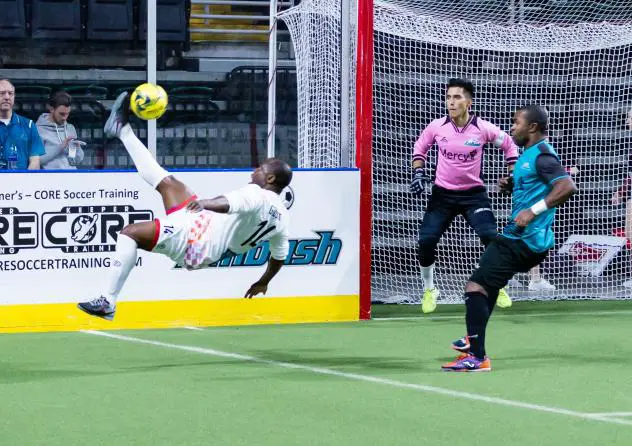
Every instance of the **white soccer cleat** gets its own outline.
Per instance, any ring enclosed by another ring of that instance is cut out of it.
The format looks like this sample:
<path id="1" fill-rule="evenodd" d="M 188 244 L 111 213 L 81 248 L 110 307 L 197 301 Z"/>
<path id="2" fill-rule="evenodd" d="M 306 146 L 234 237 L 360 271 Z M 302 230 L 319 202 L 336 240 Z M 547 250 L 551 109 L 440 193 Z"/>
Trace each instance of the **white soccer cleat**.
<path id="1" fill-rule="evenodd" d="M 536 280 L 532 280 L 529 282 L 528 289 L 531 291 L 552 291 L 556 290 L 556 286 L 552 284 L 547 280 L 543 278 Z"/>

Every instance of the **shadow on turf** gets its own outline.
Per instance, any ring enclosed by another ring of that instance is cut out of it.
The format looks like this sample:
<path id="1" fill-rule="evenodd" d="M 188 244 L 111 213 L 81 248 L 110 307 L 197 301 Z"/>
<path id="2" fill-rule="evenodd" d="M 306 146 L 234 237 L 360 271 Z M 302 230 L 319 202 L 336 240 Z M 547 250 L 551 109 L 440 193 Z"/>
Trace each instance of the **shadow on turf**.
<path id="1" fill-rule="evenodd" d="M 425 369 L 422 358 L 400 358 L 370 357 L 355 356 L 345 357 L 308 356 L 302 353 L 293 354 L 287 351 L 258 350 L 252 354 L 260 359 L 278 362 L 283 362 L 312 367 L 334 368 L 343 367 L 351 367 L 365 370 L 369 369 L 395 371 L 399 370 L 404 371 L 421 371 Z"/>
<path id="2" fill-rule="evenodd" d="M 96 376 L 118 374 L 122 372 L 118 371 L 109 371 L 105 372 L 95 371 L 85 371 L 74 369 L 61 370 L 59 369 L 38 369 L 31 367 L 18 368 L 14 364 L 0 363 L 0 383 L 9 383 L 32 382 L 60 379 Z"/>
<path id="3" fill-rule="evenodd" d="M 407 372 L 420 372 L 426 370 L 427 366 L 421 358 L 395 358 L 373 357 L 332 357 L 307 355 L 302 352 L 293 354 L 286 351 L 282 352 L 266 350 L 262 350 L 247 353 L 261 360 L 295 364 L 307 367 L 340 368 L 354 368 L 364 370 L 382 370 Z M 163 369 L 202 366 L 218 367 L 222 366 L 245 365 L 250 364 L 260 366 L 261 362 L 239 360 L 221 359 L 192 363 L 180 363 L 158 364 L 153 365 L 124 367 L 124 371 L 159 371 Z M 324 349 L 317 349 L 318 352 Z"/>

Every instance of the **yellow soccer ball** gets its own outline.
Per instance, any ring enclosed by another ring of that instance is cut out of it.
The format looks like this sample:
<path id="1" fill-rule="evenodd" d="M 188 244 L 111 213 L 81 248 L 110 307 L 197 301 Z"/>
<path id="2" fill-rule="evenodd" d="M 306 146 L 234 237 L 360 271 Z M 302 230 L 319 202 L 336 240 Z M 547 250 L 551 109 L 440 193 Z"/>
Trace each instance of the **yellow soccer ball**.
<path id="1" fill-rule="evenodd" d="M 131 95 L 130 102 L 130 109 L 136 116 L 144 120 L 148 120 L 157 119 L 165 113 L 168 103 L 168 96 L 164 89 L 159 85 L 150 83 L 145 83 L 138 86 Z"/>

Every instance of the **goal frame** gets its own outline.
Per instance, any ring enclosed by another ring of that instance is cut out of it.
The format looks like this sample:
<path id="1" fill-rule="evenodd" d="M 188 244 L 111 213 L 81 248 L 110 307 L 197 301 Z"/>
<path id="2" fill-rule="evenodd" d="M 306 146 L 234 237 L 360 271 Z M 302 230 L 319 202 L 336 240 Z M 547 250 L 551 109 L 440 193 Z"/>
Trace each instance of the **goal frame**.
<path id="1" fill-rule="evenodd" d="M 626 144 L 623 138 L 619 113 L 625 101 L 619 100 L 617 107 L 606 103 L 616 87 L 616 97 L 630 97 L 630 87 L 623 84 L 630 76 L 617 61 L 632 58 L 632 20 L 619 21 L 620 8 L 596 11 L 582 7 L 568 13 L 558 7 L 538 16 L 525 9 L 516 24 L 515 10 L 502 1 L 490 11 L 477 9 L 468 27 L 443 29 L 451 9 L 423 1 L 424 7 L 416 8 L 417 2 L 378 3 L 373 0 L 310 0 L 280 14 L 298 44 L 296 54 L 299 91 L 298 153 L 300 166 L 316 168 L 357 167 L 360 181 L 358 247 L 359 265 L 358 295 L 360 319 L 370 319 L 372 301 L 418 303 L 421 283 L 412 239 L 429 196 L 410 203 L 407 182 L 410 153 L 409 140 L 428 119 L 439 115 L 443 78 L 466 76 L 487 95 L 477 102 L 477 113 L 500 123 L 523 104 L 544 101 L 552 116 L 553 140 L 568 168 L 595 164 L 589 145 L 618 154 L 599 161 L 596 169 L 580 179 L 590 183 L 586 193 L 559 214 L 572 219 L 580 206 L 590 206 L 589 211 L 569 230 L 578 231 L 587 236 L 607 231 L 615 220 L 622 218 L 620 210 L 605 208 L 604 196 L 612 191 L 598 177 L 605 169 L 606 177 L 618 182 L 625 168 L 623 160 Z M 544 273 L 560 280 L 556 287 L 532 289 L 523 283 L 527 275 L 516 278 L 514 299 L 563 299 L 626 298 L 623 278 L 630 275 L 632 268 L 623 257 L 600 279 L 604 285 L 588 280 L 571 280 L 581 261 L 571 256 L 552 258 L 544 267 Z M 442 296 L 442 303 L 459 302 L 464 278 L 483 247 L 469 230 L 462 238 L 459 231 L 466 222 L 460 218 L 445 244 L 441 243 L 442 259 L 458 258 L 459 268 L 441 264 L 440 280 L 448 292 Z M 505 169 L 500 152 L 492 151 L 485 159 L 486 187 L 493 187 L 492 177 Z M 495 211 L 502 227 L 510 209 L 507 197 L 493 196 Z M 582 121 L 589 115 L 591 126 L 576 126 L 573 119 Z M 505 39 L 507 33 L 524 35 L 530 39 Z M 470 62 L 451 63 L 452 53 Z M 474 33 L 476 39 L 463 42 L 464 35 Z M 488 30 L 490 17 L 499 26 Z M 567 99 L 577 94 L 577 104 Z M 429 163 L 436 164 L 436 151 Z M 560 240 L 569 236 L 562 230 Z"/>
<path id="2" fill-rule="evenodd" d="M 355 100 L 356 109 L 355 113 L 355 125 L 356 167 L 360 169 L 360 223 L 359 234 L 360 282 L 359 286 L 360 300 L 360 320 L 366 320 L 371 318 L 371 277 L 372 263 L 371 259 L 372 245 L 372 218 L 373 164 L 372 159 L 373 141 L 373 62 L 374 58 L 373 37 L 373 22 L 374 4 L 373 0 L 358 0 L 357 7 L 357 30 Z"/>

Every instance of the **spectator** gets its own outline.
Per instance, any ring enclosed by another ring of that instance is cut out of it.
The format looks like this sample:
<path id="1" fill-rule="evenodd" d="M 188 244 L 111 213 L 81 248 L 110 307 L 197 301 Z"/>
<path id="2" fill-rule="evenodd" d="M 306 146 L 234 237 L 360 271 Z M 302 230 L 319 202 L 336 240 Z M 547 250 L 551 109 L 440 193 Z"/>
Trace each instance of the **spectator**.
<path id="1" fill-rule="evenodd" d="M 627 177 L 622 185 L 613 195 L 610 202 L 615 206 L 619 206 L 622 202 L 626 202 L 624 235 L 627 239 L 629 244 L 632 240 L 632 194 L 630 193 L 632 188 L 632 165 Z M 628 129 L 632 130 L 632 108 L 627 115 L 626 124 Z M 632 288 L 632 279 L 622 282 L 622 286 L 628 288 Z"/>
<path id="2" fill-rule="evenodd" d="M 44 144 L 46 154 L 41 158 L 42 168 L 47 170 L 72 169 L 76 169 L 76 165 L 80 164 L 84 158 L 84 152 L 80 146 L 85 143 L 77 140 L 77 133 L 75 127 L 67 122 L 71 109 L 72 98 L 66 91 L 60 90 L 51 94 L 47 102 L 48 113 L 44 113 L 37 119 L 37 127 Z"/>
<path id="3" fill-rule="evenodd" d="M 40 170 L 40 156 L 45 153 L 43 145 L 35 124 L 29 119 L 13 112 L 15 96 L 15 86 L 7 79 L 0 79 L 0 170 L 16 170 L 21 169 Z"/>

